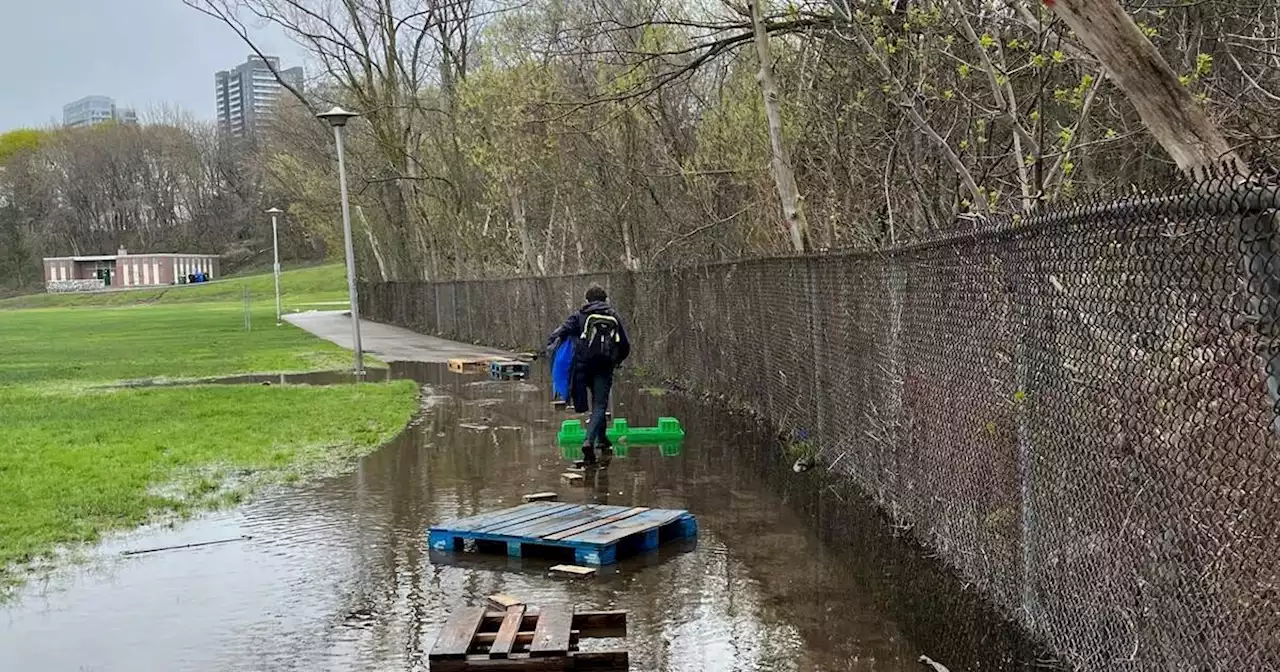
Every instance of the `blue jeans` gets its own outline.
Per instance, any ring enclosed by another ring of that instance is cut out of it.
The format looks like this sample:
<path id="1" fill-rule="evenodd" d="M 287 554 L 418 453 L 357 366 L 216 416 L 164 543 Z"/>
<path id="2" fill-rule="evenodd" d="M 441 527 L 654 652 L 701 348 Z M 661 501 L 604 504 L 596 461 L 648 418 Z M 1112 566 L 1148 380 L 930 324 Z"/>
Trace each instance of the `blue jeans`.
<path id="1" fill-rule="evenodd" d="M 589 371 L 586 380 L 591 396 L 591 414 L 587 430 L 587 440 L 597 447 L 610 446 L 607 436 L 606 427 L 606 418 L 613 381 L 613 372 L 611 368 L 606 370 Z"/>

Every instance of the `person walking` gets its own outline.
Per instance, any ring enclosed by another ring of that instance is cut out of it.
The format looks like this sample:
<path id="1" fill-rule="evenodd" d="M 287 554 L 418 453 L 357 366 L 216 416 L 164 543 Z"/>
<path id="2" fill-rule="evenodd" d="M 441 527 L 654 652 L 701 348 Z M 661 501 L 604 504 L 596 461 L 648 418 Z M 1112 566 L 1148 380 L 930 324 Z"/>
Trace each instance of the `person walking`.
<path id="1" fill-rule="evenodd" d="M 595 464 L 595 450 L 607 450 L 611 445 L 606 433 L 606 419 L 613 382 L 614 371 L 630 354 L 630 342 L 621 317 L 609 303 L 607 293 L 602 287 L 592 286 L 585 294 L 586 303 L 566 319 L 548 338 L 548 348 L 566 338 L 574 338 L 572 371 L 570 377 L 570 400 L 576 412 L 582 413 L 588 411 L 588 395 L 590 399 L 590 417 L 583 446 L 584 464 Z"/>

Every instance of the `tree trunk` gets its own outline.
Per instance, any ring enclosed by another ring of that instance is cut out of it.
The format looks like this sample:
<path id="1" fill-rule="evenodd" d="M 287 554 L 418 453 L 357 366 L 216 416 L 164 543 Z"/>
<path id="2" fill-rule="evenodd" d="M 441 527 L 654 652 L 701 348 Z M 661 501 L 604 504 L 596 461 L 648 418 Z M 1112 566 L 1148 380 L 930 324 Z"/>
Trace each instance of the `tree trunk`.
<path id="1" fill-rule="evenodd" d="M 772 152 L 772 171 L 782 208 L 784 221 L 790 236 L 793 249 L 796 253 L 804 253 L 809 241 L 808 225 L 802 209 L 799 193 L 790 156 L 783 142 L 781 117 L 778 93 L 772 67 L 772 58 L 760 0 L 749 0 L 749 6 L 754 33 L 754 41 L 760 67 L 757 78 L 762 94 Z"/>
<path id="2" fill-rule="evenodd" d="M 523 262 L 523 267 L 530 273 L 540 274 L 542 271 L 539 264 L 533 239 L 528 228 L 525 207 L 519 188 L 515 185 L 514 181 L 508 180 L 507 187 L 511 210 L 512 219 L 521 243 Z"/>
<path id="3" fill-rule="evenodd" d="M 1065 22 L 1105 68 L 1136 110 L 1151 133 L 1182 171 L 1199 176 L 1206 167 L 1231 163 L 1243 171 L 1243 162 L 1208 117 L 1203 108 L 1180 82 L 1177 75 L 1116 0 L 1044 0 Z"/>
<path id="4" fill-rule="evenodd" d="M 630 227 L 625 216 L 619 216 L 619 222 L 623 244 L 623 260 L 624 268 L 631 271 L 638 270 L 638 264 L 635 257 L 634 252 Z"/>
<path id="5" fill-rule="evenodd" d="M 575 245 L 576 259 L 576 273 L 580 274 L 585 272 L 585 260 L 584 247 L 579 229 L 570 206 L 566 204 L 565 216 L 569 227 L 569 234 L 572 238 Z"/>
<path id="6" fill-rule="evenodd" d="M 386 282 L 389 277 L 388 269 L 375 238 L 371 227 L 364 214 L 362 206 L 356 204 L 355 208 L 356 214 L 365 232 L 377 265 L 379 270 L 379 277 L 382 282 Z"/>

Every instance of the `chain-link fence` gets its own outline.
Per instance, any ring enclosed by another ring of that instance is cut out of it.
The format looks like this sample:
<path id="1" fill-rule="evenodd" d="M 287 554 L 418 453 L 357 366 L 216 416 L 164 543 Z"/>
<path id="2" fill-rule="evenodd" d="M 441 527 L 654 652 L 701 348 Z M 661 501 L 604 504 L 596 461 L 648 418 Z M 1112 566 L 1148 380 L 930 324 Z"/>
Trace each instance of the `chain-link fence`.
<path id="1" fill-rule="evenodd" d="M 537 348 L 593 282 L 607 287 L 636 341 L 631 366 L 753 409 L 795 441 L 817 446 L 820 467 L 844 474 L 995 602 L 1071 662 L 1086 670 L 1280 670 L 1280 440 L 1277 433 L 1280 272 L 1276 233 L 1280 201 L 1274 184 L 1226 176 L 1164 192 L 1040 213 L 1020 221 L 967 221 L 967 232 L 882 252 L 767 259 L 643 272 L 429 284 L 391 283 L 363 287 L 363 310 L 372 318 L 466 341 Z"/>

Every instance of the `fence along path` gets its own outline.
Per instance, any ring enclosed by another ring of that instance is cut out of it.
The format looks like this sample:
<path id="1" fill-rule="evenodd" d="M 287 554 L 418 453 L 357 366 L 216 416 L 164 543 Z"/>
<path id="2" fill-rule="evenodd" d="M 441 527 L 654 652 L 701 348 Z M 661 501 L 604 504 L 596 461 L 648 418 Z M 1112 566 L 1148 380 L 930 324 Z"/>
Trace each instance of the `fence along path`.
<path id="1" fill-rule="evenodd" d="M 1230 175 L 1126 200 L 1081 204 L 1016 221 L 989 221 L 971 231 L 881 252 L 754 260 L 684 268 L 560 277 L 364 285 L 362 310 L 373 319 L 489 346 L 537 346 L 592 282 L 604 285 L 628 321 L 636 344 L 631 365 L 755 410 L 793 438 L 817 443 L 823 466 L 847 476 L 1010 615 L 1083 670 L 1278 670 L 1280 665 L 1280 446 L 1277 436 L 1277 329 L 1280 324 L 1275 184 L 1240 183 Z"/>

